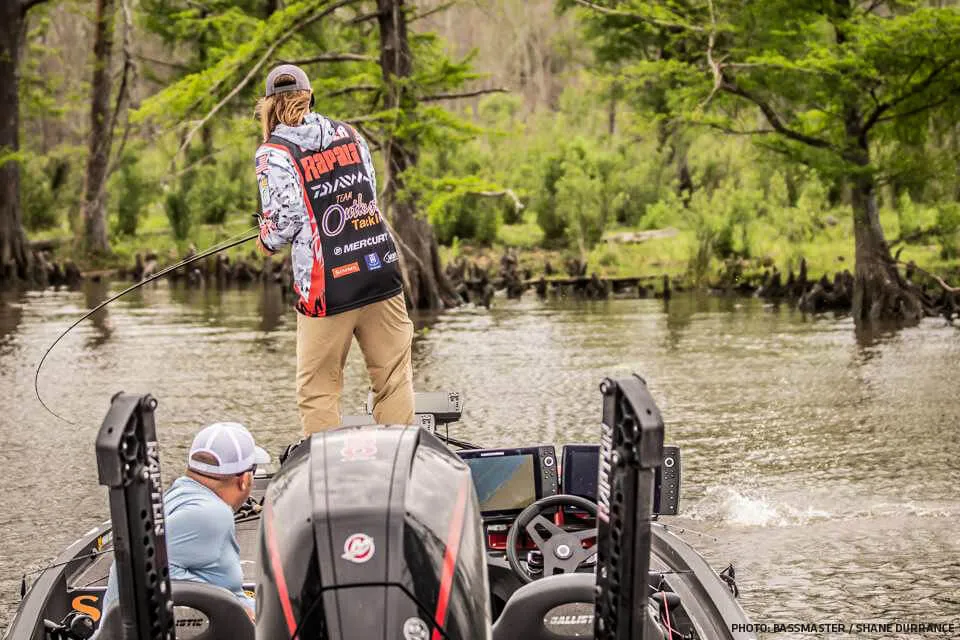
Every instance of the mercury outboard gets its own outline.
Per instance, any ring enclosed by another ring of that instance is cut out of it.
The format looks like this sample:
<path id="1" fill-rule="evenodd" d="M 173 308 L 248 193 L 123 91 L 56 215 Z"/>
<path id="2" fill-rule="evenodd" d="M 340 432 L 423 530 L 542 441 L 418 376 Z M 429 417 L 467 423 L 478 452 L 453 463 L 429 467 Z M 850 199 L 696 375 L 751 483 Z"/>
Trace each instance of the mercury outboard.
<path id="1" fill-rule="evenodd" d="M 314 435 L 291 452 L 266 491 L 261 520 L 259 558 L 262 573 L 257 588 L 257 638 L 389 639 L 489 638 L 490 623 L 486 565 L 479 512 L 468 466 L 432 435 L 416 427 L 356 427 Z"/>

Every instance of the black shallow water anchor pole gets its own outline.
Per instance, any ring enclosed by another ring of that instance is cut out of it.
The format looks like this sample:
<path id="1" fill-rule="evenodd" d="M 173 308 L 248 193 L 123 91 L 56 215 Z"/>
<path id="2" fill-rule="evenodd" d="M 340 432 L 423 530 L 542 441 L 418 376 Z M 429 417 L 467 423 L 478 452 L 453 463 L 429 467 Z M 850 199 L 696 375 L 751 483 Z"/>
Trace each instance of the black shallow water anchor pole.
<path id="1" fill-rule="evenodd" d="M 597 589 L 594 636 L 598 640 L 650 640 L 661 637 L 649 613 L 648 600 L 648 575 L 650 560 L 655 470 L 661 464 L 664 438 L 664 424 L 660 413 L 642 378 L 634 376 L 617 380 L 605 379 L 600 386 L 603 397 L 603 419 L 601 427 L 600 468 L 598 483 L 598 532 Z"/>
<path id="2" fill-rule="evenodd" d="M 96 447 L 99 483 L 108 487 L 119 595 L 119 611 L 122 628 L 110 640 L 174 640 L 174 619 L 166 551 L 163 497 L 154 414 L 158 402 L 150 395 L 132 395 L 121 392 L 113 397 L 110 408 L 97 436 Z"/>

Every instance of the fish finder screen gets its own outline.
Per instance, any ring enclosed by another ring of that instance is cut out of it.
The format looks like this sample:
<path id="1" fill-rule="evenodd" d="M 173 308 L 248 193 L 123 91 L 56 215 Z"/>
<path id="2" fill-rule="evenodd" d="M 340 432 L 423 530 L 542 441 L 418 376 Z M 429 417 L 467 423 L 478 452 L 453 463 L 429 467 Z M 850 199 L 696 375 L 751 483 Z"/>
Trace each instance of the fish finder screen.
<path id="1" fill-rule="evenodd" d="M 474 457 L 465 459 L 470 468 L 480 505 L 481 513 L 520 511 L 536 501 L 535 465 L 533 454 L 520 454 L 485 457 Z"/>
<path id="2" fill-rule="evenodd" d="M 575 495 L 596 502 L 597 498 L 597 492 L 599 453 L 598 449 L 576 449 L 570 448 L 565 451 L 563 463 L 564 467 L 563 472 L 564 492 L 571 495 Z"/>

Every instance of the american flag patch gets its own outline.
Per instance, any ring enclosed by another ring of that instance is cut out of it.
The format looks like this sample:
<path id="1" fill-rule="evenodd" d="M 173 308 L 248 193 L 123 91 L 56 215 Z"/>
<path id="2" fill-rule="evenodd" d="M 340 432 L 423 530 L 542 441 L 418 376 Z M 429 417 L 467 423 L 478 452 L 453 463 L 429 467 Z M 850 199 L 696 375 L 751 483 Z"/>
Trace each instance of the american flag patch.
<path id="1" fill-rule="evenodd" d="M 268 169 L 268 155 L 269 154 L 265 153 L 256 157 L 256 164 L 255 171 L 258 173 L 266 172 Z"/>

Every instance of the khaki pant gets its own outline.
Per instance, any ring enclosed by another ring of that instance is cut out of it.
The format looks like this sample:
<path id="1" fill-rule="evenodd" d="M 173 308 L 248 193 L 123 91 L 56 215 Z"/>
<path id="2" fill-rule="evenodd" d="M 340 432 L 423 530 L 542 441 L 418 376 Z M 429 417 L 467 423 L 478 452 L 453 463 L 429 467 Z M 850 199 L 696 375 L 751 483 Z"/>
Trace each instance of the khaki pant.
<path id="1" fill-rule="evenodd" d="M 328 317 L 308 317 L 297 313 L 297 395 L 300 416 L 305 435 L 337 427 L 341 424 L 340 398 L 343 386 L 343 371 L 352 340 L 356 336 L 367 365 L 374 396 L 374 419 L 381 424 L 412 424 L 414 416 L 414 398 L 412 380 L 411 347 L 414 326 L 407 314 L 403 293 L 388 299 Z"/>

